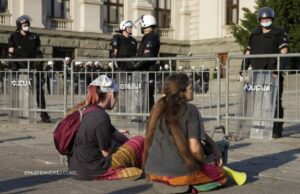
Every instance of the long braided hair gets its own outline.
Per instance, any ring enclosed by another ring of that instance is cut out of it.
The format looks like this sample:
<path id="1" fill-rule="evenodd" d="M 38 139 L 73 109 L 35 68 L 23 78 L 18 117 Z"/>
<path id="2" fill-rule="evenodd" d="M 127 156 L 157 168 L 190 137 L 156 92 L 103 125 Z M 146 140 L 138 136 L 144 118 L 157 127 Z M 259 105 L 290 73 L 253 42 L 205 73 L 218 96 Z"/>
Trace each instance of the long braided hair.
<path id="1" fill-rule="evenodd" d="M 144 148 L 143 157 L 143 166 L 144 168 L 148 157 L 148 151 L 152 144 L 153 138 L 156 128 L 158 121 L 161 117 L 164 117 L 167 125 L 169 135 L 171 136 L 179 152 L 179 154 L 185 162 L 191 172 L 199 167 L 199 165 L 189 149 L 188 140 L 184 135 L 179 123 L 180 116 L 187 108 L 187 101 L 184 96 L 184 91 L 185 93 L 187 87 L 191 82 L 190 78 L 186 74 L 182 73 L 177 73 L 169 76 L 166 80 L 164 87 L 164 95 L 156 104 L 151 111 L 147 126 Z"/>

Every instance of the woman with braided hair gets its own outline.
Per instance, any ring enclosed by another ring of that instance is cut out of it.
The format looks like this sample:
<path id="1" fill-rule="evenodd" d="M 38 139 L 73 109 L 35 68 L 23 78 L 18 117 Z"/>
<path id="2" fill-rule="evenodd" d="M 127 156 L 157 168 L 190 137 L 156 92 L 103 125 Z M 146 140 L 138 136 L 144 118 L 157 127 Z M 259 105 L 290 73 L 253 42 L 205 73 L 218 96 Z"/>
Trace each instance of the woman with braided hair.
<path id="1" fill-rule="evenodd" d="M 189 103 L 193 98 L 193 89 L 192 82 L 186 74 L 182 73 L 170 75 L 167 79 L 164 86 L 164 95 L 156 104 L 152 110 L 148 121 L 144 147 L 143 160 L 143 165 L 145 172 L 150 180 L 173 186 L 194 185 L 208 187 L 211 189 L 219 187 L 225 184 L 227 180 L 226 174 L 222 167 L 223 163 L 221 153 L 216 143 L 205 133 L 202 118 L 196 106 Z M 212 149 L 212 155 L 206 155 L 204 151 L 202 142 L 206 142 Z"/>

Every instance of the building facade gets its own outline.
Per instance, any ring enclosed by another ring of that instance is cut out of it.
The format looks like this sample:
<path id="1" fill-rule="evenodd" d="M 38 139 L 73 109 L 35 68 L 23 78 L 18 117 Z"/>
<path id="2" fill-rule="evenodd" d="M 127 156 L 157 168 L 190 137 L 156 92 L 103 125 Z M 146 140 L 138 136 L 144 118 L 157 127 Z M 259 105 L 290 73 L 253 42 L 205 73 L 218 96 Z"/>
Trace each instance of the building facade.
<path id="1" fill-rule="evenodd" d="M 42 49 L 47 57 L 63 57 L 67 55 L 73 58 L 95 58 L 108 57 L 109 44 L 113 33 L 118 28 L 118 24 L 124 19 L 129 19 L 136 22 L 140 16 L 146 14 L 153 14 L 157 19 L 162 44 L 161 49 L 160 56 L 172 56 L 192 54 L 214 54 L 219 55 L 222 60 L 226 59 L 227 53 L 240 53 L 241 49 L 235 42 L 229 31 L 229 26 L 233 23 L 237 23 L 243 16 L 242 8 L 246 7 L 253 11 L 256 0 L 212 0 L 208 1 L 204 0 L 0 0 L 0 46 L 2 59 L 6 55 L 7 40 L 10 33 L 15 30 L 15 21 L 19 16 L 24 14 L 29 15 L 32 19 L 32 31 L 39 33 L 42 41 Z M 142 35 L 138 27 L 134 29 L 133 34 L 139 40 Z"/>

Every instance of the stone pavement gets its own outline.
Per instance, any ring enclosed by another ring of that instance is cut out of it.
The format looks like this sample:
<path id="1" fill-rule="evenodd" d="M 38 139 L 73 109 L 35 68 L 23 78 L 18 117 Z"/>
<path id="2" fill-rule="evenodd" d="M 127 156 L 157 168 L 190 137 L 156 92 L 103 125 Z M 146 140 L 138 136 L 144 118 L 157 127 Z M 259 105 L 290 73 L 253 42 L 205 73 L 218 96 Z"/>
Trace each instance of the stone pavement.
<path id="1" fill-rule="evenodd" d="M 34 124 L 22 124 L 10 123 L 6 121 L 0 121 L 0 193 L 69 193 L 73 194 L 82 193 L 136 194 L 144 193 L 145 194 L 156 193 L 152 188 L 151 183 L 144 179 L 133 181 L 76 181 L 64 175 L 34 175 L 34 173 L 60 172 L 64 172 L 68 169 L 60 163 L 60 158 L 54 147 L 52 139 L 53 123 L 49 124 L 36 123 Z M 270 141 L 254 140 L 243 140 L 231 143 L 229 154 L 229 166 L 237 170 L 246 172 L 248 176 L 248 182 L 243 186 L 236 186 L 232 180 L 222 189 L 210 192 L 215 193 L 231 194 L 238 193 L 267 193 L 278 194 L 284 193 L 293 194 L 299 193 L 300 189 L 300 126 L 290 126 L 285 128 L 284 138 Z"/>

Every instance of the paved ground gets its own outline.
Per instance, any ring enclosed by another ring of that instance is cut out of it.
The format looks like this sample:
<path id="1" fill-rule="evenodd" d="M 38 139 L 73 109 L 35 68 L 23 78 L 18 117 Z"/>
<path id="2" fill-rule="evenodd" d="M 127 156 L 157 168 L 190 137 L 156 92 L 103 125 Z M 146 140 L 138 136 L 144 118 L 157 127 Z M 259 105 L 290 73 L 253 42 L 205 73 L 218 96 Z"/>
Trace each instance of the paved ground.
<path id="1" fill-rule="evenodd" d="M 37 171 L 45 172 L 50 171 L 55 173 L 55 171 L 63 172 L 68 169 L 60 163 L 60 158 L 53 145 L 52 140 L 52 133 L 54 124 L 22 124 L 10 123 L 4 120 L 0 122 L 0 193 L 87 193 L 134 194 L 143 193 L 148 194 L 156 192 L 152 188 L 151 183 L 144 179 L 136 181 L 111 181 L 95 182 L 77 181 L 63 175 L 36 175 L 27 173 L 38 173 Z M 231 147 L 229 153 L 229 166 L 237 170 L 243 171 L 248 174 L 248 180 L 245 186 L 236 186 L 231 179 L 226 187 L 209 193 L 221 193 L 225 194 L 242 193 L 279 193 L 285 193 L 294 194 L 299 193 L 300 189 L 300 126 L 290 126 L 285 129 L 285 137 L 281 139 L 268 141 L 256 140 L 244 140 L 235 142 L 231 142 Z"/>

